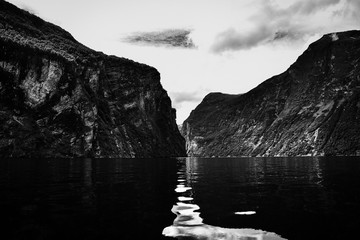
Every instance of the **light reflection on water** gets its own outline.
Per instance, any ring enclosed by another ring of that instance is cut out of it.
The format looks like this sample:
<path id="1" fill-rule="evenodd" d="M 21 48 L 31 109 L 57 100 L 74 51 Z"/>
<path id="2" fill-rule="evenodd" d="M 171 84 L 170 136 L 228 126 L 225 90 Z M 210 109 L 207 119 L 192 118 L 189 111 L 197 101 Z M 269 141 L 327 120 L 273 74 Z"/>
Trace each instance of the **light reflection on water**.
<path id="1" fill-rule="evenodd" d="M 194 195 L 192 186 L 193 182 L 198 182 L 198 158 L 180 158 L 177 160 L 180 169 L 177 173 L 178 177 L 177 181 L 181 184 L 176 185 L 175 192 L 179 194 L 178 198 L 179 202 L 174 205 L 171 210 L 176 216 L 172 226 L 164 228 L 163 235 L 180 239 L 184 237 L 198 239 L 210 239 L 214 240 L 219 239 L 227 240 L 234 239 L 263 240 L 269 239 L 278 240 L 285 239 L 274 233 L 255 229 L 246 228 L 238 229 L 224 228 L 205 224 L 200 216 L 200 208 L 194 201 Z M 254 211 L 240 211 L 233 214 L 242 215 L 252 215 L 257 213 Z"/>
<path id="2" fill-rule="evenodd" d="M 21 239 L 48 240 L 81 239 L 93 240 L 104 239 L 110 240 L 143 239 L 170 239 L 161 234 L 163 230 L 165 235 L 188 239 L 243 239 L 245 235 L 252 239 L 257 237 L 278 239 L 277 235 L 265 235 L 260 229 L 275 232 L 285 238 L 297 240 L 310 239 L 352 239 L 360 226 L 360 158 L 353 157 L 319 158 L 242 158 L 206 159 L 200 158 L 128 159 L 0 159 L 0 210 L 2 218 L 1 235 L 13 240 Z"/>
<path id="3" fill-rule="evenodd" d="M 200 216 L 200 212 L 195 212 L 201 208 L 193 202 L 194 198 L 193 197 L 192 187 L 193 175 L 196 170 L 196 161 L 192 161 L 188 158 L 184 159 L 180 158 L 176 160 L 179 167 L 180 165 L 180 169 L 178 172 L 178 177 L 177 181 L 181 184 L 176 185 L 175 192 L 179 193 L 178 199 L 179 201 L 173 206 L 171 210 L 176 216 L 173 224 L 176 226 L 188 226 L 203 225 L 202 220 L 203 220 Z"/>

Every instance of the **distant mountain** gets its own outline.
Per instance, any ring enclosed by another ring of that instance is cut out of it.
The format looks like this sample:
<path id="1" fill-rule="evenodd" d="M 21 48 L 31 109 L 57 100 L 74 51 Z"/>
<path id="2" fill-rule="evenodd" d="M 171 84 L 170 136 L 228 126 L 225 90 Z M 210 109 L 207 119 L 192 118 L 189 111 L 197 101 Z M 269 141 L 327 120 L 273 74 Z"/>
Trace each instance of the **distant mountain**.
<path id="1" fill-rule="evenodd" d="M 187 151 L 190 156 L 300 156 L 309 155 L 313 156 L 330 155 L 353 155 L 360 154 L 360 31 L 350 31 L 325 35 L 319 40 L 311 44 L 308 48 L 287 71 L 269 79 L 244 95 L 229 95 L 218 93 L 212 93 L 206 96 L 203 100 L 183 123 L 182 132 L 186 139 Z"/>
<path id="2" fill-rule="evenodd" d="M 79 43 L 66 31 L 4 1 L 0 0 L 0 156 L 10 157 L 81 157 L 85 156 L 96 157 L 136 157 L 185 156 L 185 141 L 178 130 L 175 119 L 175 110 L 171 106 L 171 101 L 160 82 L 160 75 L 155 68 L 126 59 L 110 56 L 94 51 Z"/>

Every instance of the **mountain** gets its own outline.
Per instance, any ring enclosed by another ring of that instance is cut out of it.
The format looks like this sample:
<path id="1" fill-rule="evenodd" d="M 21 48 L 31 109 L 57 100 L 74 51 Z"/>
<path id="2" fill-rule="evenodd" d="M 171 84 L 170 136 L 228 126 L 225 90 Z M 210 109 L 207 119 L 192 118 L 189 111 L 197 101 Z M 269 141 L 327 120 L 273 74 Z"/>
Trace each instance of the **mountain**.
<path id="1" fill-rule="evenodd" d="M 107 55 L 90 49 L 76 41 L 68 32 L 4 1 L 0 0 L 0 156 L 5 157 L 140 157 L 185 156 L 185 142 L 177 128 L 175 110 L 171 106 L 171 101 L 160 82 L 160 74 L 155 68 L 126 59 Z"/>
<path id="2" fill-rule="evenodd" d="M 267 80 L 247 93 L 240 95 L 230 95 L 219 93 L 209 93 L 183 123 L 182 133 L 186 140 L 187 151 L 190 156 L 294 156 L 355 155 L 360 155 L 360 31 L 343 32 L 328 34 L 310 45 L 308 49 L 283 73 Z"/>

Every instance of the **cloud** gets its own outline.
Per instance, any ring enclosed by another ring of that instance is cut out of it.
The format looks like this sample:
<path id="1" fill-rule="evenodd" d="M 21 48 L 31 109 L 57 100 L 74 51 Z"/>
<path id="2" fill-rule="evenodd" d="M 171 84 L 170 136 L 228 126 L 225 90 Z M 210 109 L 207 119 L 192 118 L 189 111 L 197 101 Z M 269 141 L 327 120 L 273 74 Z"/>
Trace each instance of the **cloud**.
<path id="1" fill-rule="evenodd" d="M 233 50 L 244 49 L 250 48 L 256 46 L 265 40 L 271 34 L 270 29 L 265 26 L 260 26 L 249 32 L 242 32 L 238 31 L 233 28 L 227 30 L 221 33 L 217 36 L 215 44 L 211 47 L 214 52 L 221 52 L 229 50 Z"/>
<path id="2" fill-rule="evenodd" d="M 329 7 L 330 6 L 338 4 L 341 0 L 314 0 L 312 1 L 299 1 L 290 6 L 289 8 L 284 11 L 287 13 L 296 14 L 300 14 L 309 15 L 321 10 L 323 10 Z"/>
<path id="3" fill-rule="evenodd" d="M 196 102 L 196 103 L 201 101 L 203 97 L 200 92 L 196 92 L 169 92 L 169 96 L 171 97 L 172 103 L 174 106 L 175 107 L 179 106 L 183 103 L 188 102 Z"/>
<path id="4" fill-rule="evenodd" d="M 335 14 L 337 14 L 343 17 L 349 16 L 354 19 L 358 21 L 360 20 L 360 14 L 359 16 L 360 6 L 360 1 L 358 0 L 345 0 L 345 6 L 344 8 L 340 10 L 335 12 Z"/>
<path id="5" fill-rule="evenodd" d="M 36 11 L 32 8 L 29 6 L 23 3 L 20 5 L 20 8 L 34 15 L 38 15 L 37 11 Z"/>
<path id="6" fill-rule="evenodd" d="M 295 0 L 289 5 L 285 7 L 281 4 L 281 0 L 275 1 L 261 0 L 257 2 L 257 12 L 248 18 L 249 24 L 246 26 L 228 28 L 228 29 L 218 34 L 211 48 L 213 52 L 218 53 L 248 49 L 261 45 L 271 43 L 289 41 L 303 41 L 316 34 L 323 34 L 329 32 L 342 30 L 343 26 L 360 26 L 359 21 L 358 13 L 360 9 L 360 1 L 356 0 L 315 0 L 309 1 Z M 341 24 L 345 21 L 352 24 Z"/>
<path id="7" fill-rule="evenodd" d="M 191 38 L 190 39 L 191 30 L 183 29 L 170 29 L 168 30 L 148 32 L 139 32 L 133 33 L 129 35 L 122 39 L 122 41 L 127 42 L 132 44 L 136 44 L 156 46 L 166 47 L 183 48 L 195 48 L 195 46 Z"/>

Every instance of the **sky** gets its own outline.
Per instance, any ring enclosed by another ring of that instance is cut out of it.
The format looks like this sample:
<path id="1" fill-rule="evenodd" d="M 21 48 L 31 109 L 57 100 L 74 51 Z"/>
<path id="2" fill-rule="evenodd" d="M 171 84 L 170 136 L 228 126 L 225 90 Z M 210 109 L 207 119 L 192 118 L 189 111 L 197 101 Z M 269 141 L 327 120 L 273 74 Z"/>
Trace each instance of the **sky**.
<path id="1" fill-rule="evenodd" d="M 209 92 L 221 92 L 231 94 L 239 94 L 247 92 L 269 78 L 285 71 L 312 42 L 320 38 L 323 34 L 360 28 L 360 0 L 6 0 L 63 28 L 72 34 L 78 41 L 95 50 L 111 55 L 128 58 L 154 67 L 161 73 L 161 82 L 171 99 L 173 107 L 177 109 L 177 123 L 181 124 Z"/>

